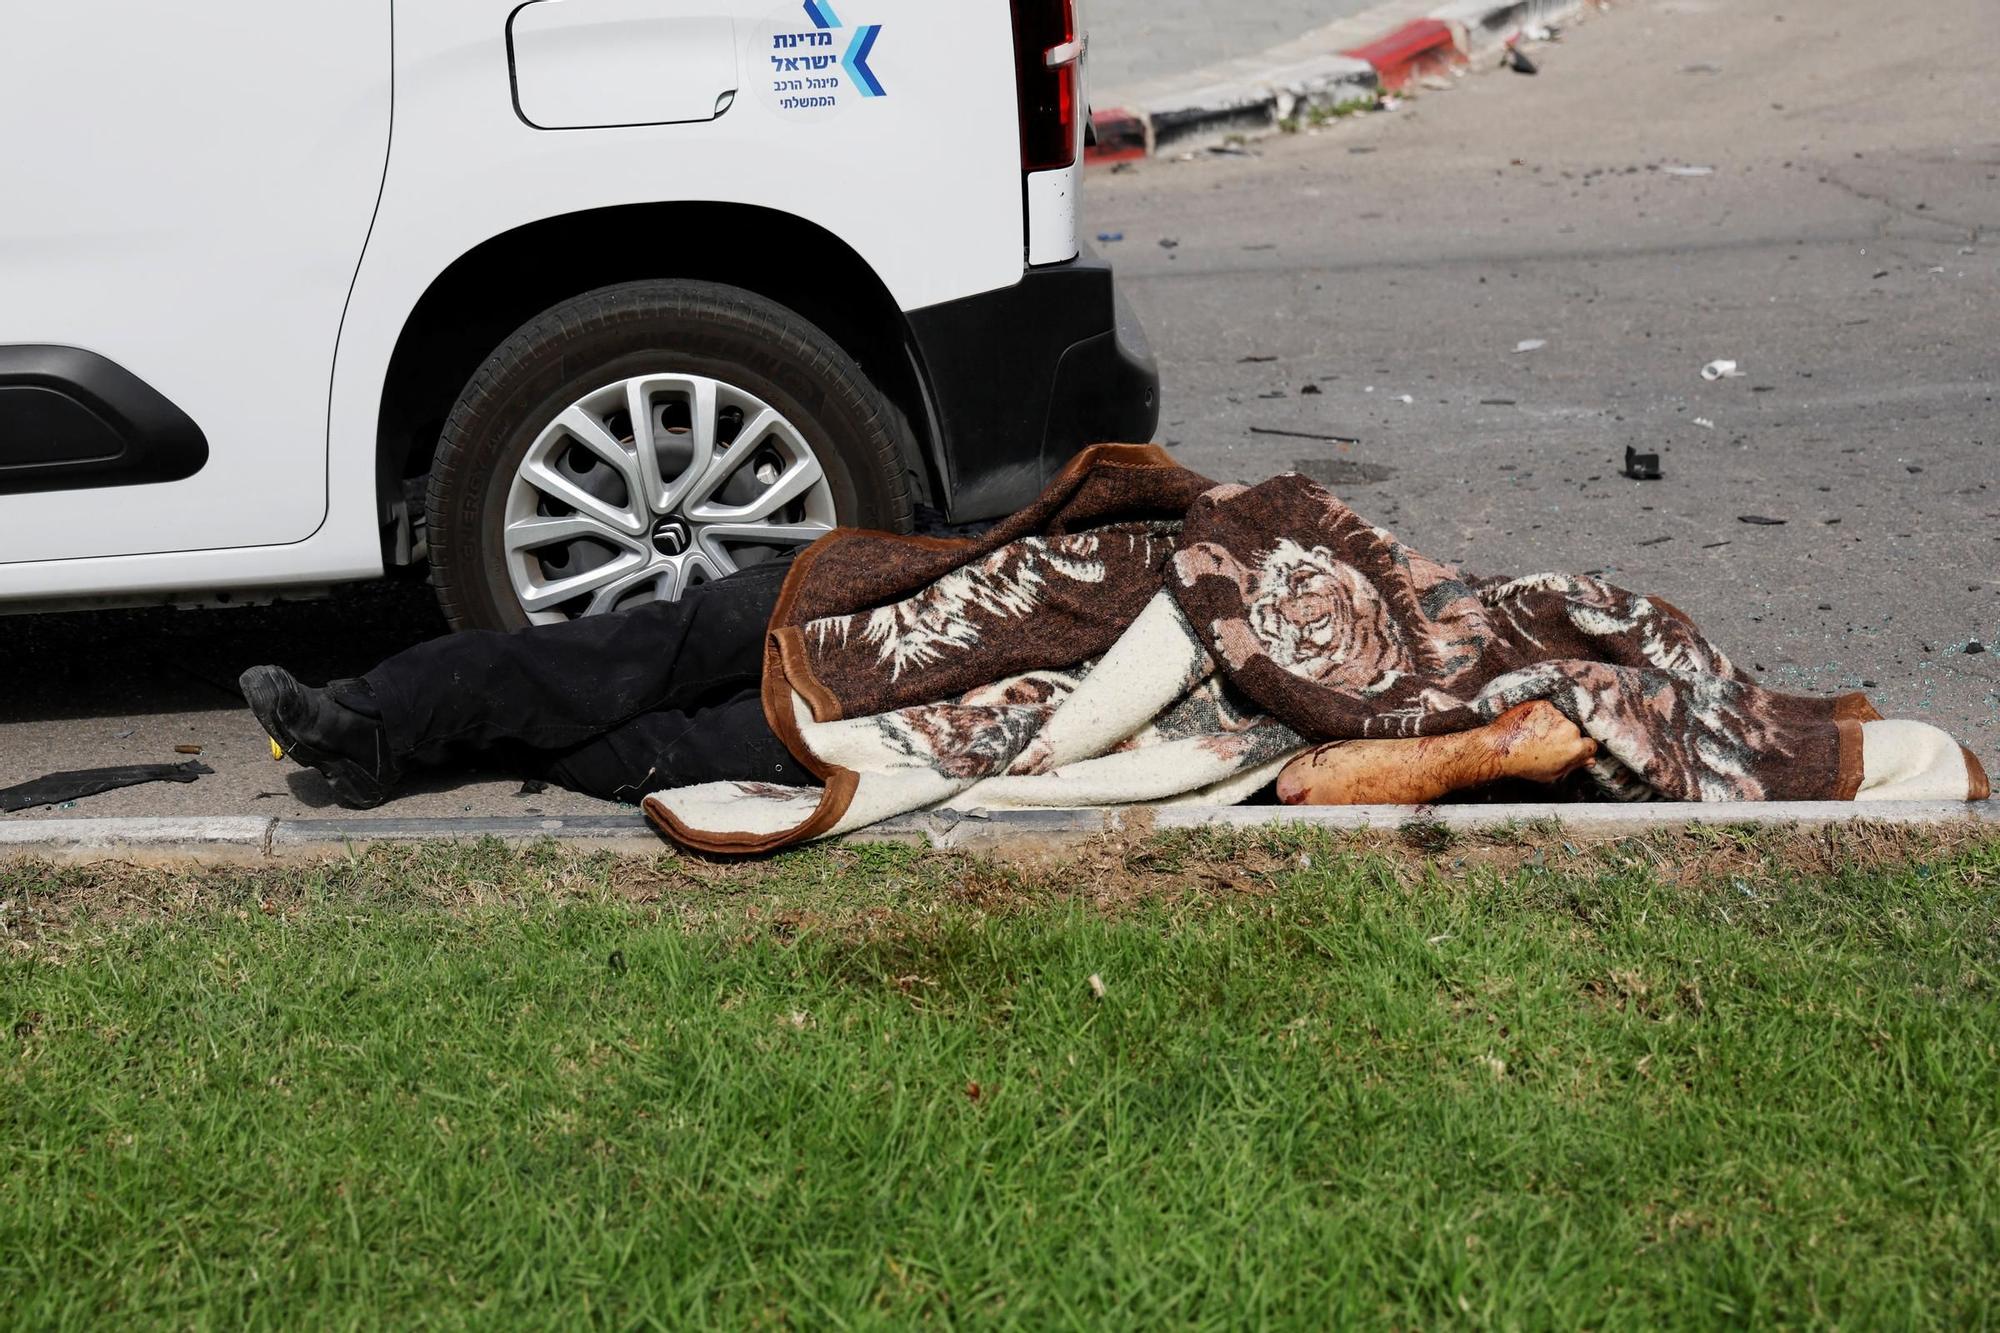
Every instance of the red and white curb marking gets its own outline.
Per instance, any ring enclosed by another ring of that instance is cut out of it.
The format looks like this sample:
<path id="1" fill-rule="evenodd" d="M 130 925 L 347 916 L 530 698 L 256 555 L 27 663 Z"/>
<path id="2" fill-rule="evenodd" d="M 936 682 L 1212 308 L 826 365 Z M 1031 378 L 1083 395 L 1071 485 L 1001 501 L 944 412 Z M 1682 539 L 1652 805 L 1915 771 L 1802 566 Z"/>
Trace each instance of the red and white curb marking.
<path id="1" fill-rule="evenodd" d="M 1086 162 L 1099 165 L 1143 158 L 1198 137 L 1272 129 L 1306 105 L 1334 109 L 1373 102 L 1381 93 L 1402 89 L 1414 81 L 1458 67 L 1509 46 L 1535 25 L 1571 18 L 1584 10 L 1586 0 L 1462 0 L 1401 20 L 1370 39 L 1350 43 L 1341 39 L 1364 36 L 1355 27 L 1420 7 L 1394 0 L 1357 20 L 1336 24 L 1259 56 L 1186 75 L 1173 88 L 1148 90 L 1132 104 L 1092 107 L 1093 144 L 1086 149 Z"/>

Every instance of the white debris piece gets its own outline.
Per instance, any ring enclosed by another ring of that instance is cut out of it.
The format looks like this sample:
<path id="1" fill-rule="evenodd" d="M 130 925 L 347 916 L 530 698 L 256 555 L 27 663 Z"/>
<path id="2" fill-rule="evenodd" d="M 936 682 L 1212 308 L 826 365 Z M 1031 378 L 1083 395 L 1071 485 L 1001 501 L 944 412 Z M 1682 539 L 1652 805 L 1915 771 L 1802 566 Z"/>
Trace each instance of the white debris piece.
<path id="1" fill-rule="evenodd" d="M 1726 378 L 1742 377 L 1745 373 L 1739 369 L 1738 361 L 1725 359 L 1710 361 L 1700 372 L 1704 380 L 1711 382 Z"/>
<path id="2" fill-rule="evenodd" d="M 1706 418 L 1699 417 L 1694 419 L 1693 424 L 1699 427 L 1706 429 L 1713 430 L 1715 426 L 1713 421 Z"/>
<path id="3" fill-rule="evenodd" d="M 1530 352 L 1541 349 L 1547 345 L 1547 339 L 1526 339 L 1519 342 L 1514 350 L 1518 353 Z"/>
<path id="4" fill-rule="evenodd" d="M 1664 173 L 1675 176 L 1686 177 L 1699 177 L 1712 175 L 1715 169 L 1710 166 L 1678 165 L 1669 165 L 1661 168 Z"/>

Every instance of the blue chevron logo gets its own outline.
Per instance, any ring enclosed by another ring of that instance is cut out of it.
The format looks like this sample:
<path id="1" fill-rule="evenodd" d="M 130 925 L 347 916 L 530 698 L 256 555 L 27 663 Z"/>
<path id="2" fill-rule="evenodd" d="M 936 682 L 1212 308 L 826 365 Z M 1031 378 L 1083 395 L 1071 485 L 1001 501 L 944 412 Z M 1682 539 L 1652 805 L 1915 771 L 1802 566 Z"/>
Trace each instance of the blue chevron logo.
<path id="1" fill-rule="evenodd" d="M 841 63 L 865 99 L 886 95 L 885 90 L 867 63 L 882 25 L 872 24 L 857 28 Z"/>
<path id="2" fill-rule="evenodd" d="M 820 29 L 836 29 L 843 26 L 828 0 L 804 0 L 803 8 L 816 27 Z"/>

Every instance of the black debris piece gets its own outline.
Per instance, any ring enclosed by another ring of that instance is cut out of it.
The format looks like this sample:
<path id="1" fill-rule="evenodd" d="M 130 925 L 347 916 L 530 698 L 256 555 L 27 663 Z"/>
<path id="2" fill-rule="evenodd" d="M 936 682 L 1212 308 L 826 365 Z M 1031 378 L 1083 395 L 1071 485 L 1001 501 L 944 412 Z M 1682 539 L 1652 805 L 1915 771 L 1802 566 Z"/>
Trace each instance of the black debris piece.
<path id="1" fill-rule="evenodd" d="M 1273 355 L 1247 355 L 1240 358 L 1238 364 L 1256 364 L 1274 362 L 1279 358 Z"/>
<path id="2" fill-rule="evenodd" d="M 1978 655 L 1987 651 L 1986 646 L 1982 641 L 1972 640 L 1967 643 L 1963 651 L 1968 655 Z"/>
<path id="3" fill-rule="evenodd" d="M 1624 474 L 1631 479 L 1640 480 L 1657 480 L 1662 478 L 1659 455 L 1655 453 L 1639 453 L 1632 447 L 1628 445 L 1625 450 Z"/>
<path id="4" fill-rule="evenodd" d="M 1750 525 L 1763 526 L 1778 526 L 1786 524 L 1788 520 L 1780 518 L 1758 515 L 1743 515 L 1738 517 L 1739 522 Z"/>
<path id="5" fill-rule="evenodd" d="M 1361 443 L 1358 438 L 1327 434 L 1286 429 L 1252 426 L 1248 428 L 1251 434 L 1316 440 L 1341 444 L 1354 445 Z"/>
<path id="6" fill-rule="evenodd" d="M 1311 395 L 1315 396 L 1323 394 L 1320 386 L 1315 383 L 1307 383 L 1301 387 L 1299 391 L 1301 395 Z"/>
<path id="7" fill-rule="evenodd" d="M 1159 246 L 1164 249 L 1171 250 L 1177 248 L 1180 243 L 1177 238 L 1163 237 L 1158 242 Z"/>
<path id="8" fill-rule="evenodd" d="M 1518 74 L 1533 75 L 1538 73 L 1538 67 L 1528 56 L 1516 47 L 1511 46 L 1506 49 L 1504 64 Z"/>
<path id="9" fill-rule="evenodd" d="M 547 791 L 548 785 L 545 781 L 533 779 L 524 780 L 516 795 L 523 797 L 543 794 Z"/>
<path id="10" fill-rule="evenodd" d="M 183 763 L 119 766 L 56 773 L 5 789 L 0 789 L 0 812 L 11 813 L 38 807 L 56 805 L 113 790 L 159 781 L 190 783 L 203 775 L 212 775 L 214 770 L 199 761 L 191 760 Z"/>
<path id="11" fill-rule="evenodd" d="M 1666 543 L 1674 539 L 1670 536 L 1664 536 L 1656 538 L 1650 539 L 1636 543 L 1640 547 L 1648 547 Z"/>

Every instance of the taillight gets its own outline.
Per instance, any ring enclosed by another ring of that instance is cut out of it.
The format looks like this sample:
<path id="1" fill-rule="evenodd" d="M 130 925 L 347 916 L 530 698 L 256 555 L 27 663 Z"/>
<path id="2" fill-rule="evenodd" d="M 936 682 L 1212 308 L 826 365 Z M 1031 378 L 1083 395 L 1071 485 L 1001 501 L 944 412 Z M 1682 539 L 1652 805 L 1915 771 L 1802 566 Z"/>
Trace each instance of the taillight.
<path id="1" fill-rule="evenodd" d="M 1023 170 L 1029 172 L 1066 168 L 1076 162 L 1079 113 L 1082 43 L 1077 31 L 1074 0 L 1012 0 L 1013 6 Z"/>

